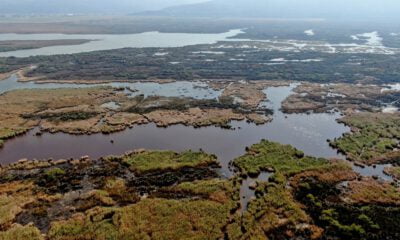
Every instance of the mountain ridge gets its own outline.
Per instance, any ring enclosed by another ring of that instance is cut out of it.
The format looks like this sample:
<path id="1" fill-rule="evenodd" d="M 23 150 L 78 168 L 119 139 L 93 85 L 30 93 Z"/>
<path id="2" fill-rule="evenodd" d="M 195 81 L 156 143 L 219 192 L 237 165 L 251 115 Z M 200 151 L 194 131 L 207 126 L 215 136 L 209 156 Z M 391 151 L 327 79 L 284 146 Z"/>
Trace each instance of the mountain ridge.
<path id="1" fill-rule="evenodd" d="M 139 15 L 150 16 L 198 17 L 216 17 L 222 18 L 226 17 L 257 18 L 298 18 L 351 19 L 367 20 L 384 19 L 400 19 L 398 12 L 400 12 L 400 6 L 398 1 L 394 0 L 382 0 L 378 1 L 374 0 L 337 0 L 333 1 L 329 0 L 240 0 L 233 1 L 231 0 L 213 0 L 202 3 L 188 4 L 179 6 L 169 7 L 159 11 L 149 11 L 140 13 Z"/>

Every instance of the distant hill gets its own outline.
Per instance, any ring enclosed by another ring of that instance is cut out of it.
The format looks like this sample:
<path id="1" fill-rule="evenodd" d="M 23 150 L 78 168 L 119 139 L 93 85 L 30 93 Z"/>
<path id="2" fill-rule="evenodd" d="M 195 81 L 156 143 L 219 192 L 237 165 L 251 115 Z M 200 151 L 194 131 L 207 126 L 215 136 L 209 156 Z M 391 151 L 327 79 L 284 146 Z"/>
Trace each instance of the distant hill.
<path id="1" fill-rule="evenodd" d="M 264 18 L 312 18 L 341 19 L 360 19 L 364 20 L 373 19 L 400 19 L 400 0 L 212 0 L 203 3 L 184 5 L 166 8 L 160 11 L 150 11 L 142 13 L 140 15 L 155 16 L 199 17 L 221 17 Z"/>
<path id="2" fill-rule="evenodd" d="M 150 10 L 158 10 L 169 6 L 199 2 L 203 0 L 0 0 L 0 14 L 66 14 L 70 13 L 85 14 L 117 14 L 115 13 L 125 14 Z"/>

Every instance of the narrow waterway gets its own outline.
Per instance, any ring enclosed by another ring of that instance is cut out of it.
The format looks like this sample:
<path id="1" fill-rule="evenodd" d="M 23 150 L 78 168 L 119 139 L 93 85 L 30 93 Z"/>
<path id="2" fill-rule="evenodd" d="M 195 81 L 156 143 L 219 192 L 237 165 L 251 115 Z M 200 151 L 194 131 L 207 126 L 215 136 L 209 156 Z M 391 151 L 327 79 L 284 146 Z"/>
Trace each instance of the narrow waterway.
<path id="1" fill-rule="evenodd" d="M 190 149 L 196 150 L 201 149 L 217 155 L 221 161 L 223 174 L 229 177 L 232 173 L 227 166 L 231 160 L 245 153 L 245 147 L 256 143 L 263 139 L 267 139 L 286 144 L 290 144 L 302 150 L 307 154 L 319 157 L 329 157 L 342 158 L 335 150 L 329 147 L 326 140 L 341 136 L 345 132 L 350 130 L 336 121 L 340 114 L 284 114 L 279 110 L 280 104 L 291 92 L 295 85 L 284 87 L 272 87 L 265 90 L 269 101 L 262 104 L 274 109 L 273 121 L 265 125 L 257 125 L 240 121 L 235 121 L 231 124 L 236 130 L 226 130 L 212 126 L 197 129 L 180 125 L 171 126 L 167 128 L 158 128 L 153 124 L 138 126 L 128 130 L 110 135 L 97 134 L 86 136 L 76 136 L 65 134 L 45 134 L 40 137 L 34 136 L 35 129 L 26 135 L 6 142 L 5 146 L 0 152 L 0 160 L 3 165 L 24 158 L 33 159 L 62 158 L 79 157 L 85 155 L 95 158 L 112 154 L 121 154 L 127 151 L 138 148 L 159 149 L 169 149 L 179 151 Z M 142 83 L 111 83 L 110 86 L 127 86 L 138 90 L 136 94 L 171 96 L 179 96 L 185 93 L 189 96 L 204 98 L 217 98 L 221 92 L 200 86 L 201 83 L 177 82 L 168 84 Z M 19 83 L 14 75 L 8 80 L 0 81 L 0 91 L 4 92 L 15 89 L 28 88 L 85 87 L 78 84 L 47 84 Z M 112 139 L 115 144 L 110 144 Z"/>
<path id="2" fill-rule="evenodd" d="M 127 151 L 142 148 L 158 150 L 167 150 L 182 151 L 190 149 L 196 151 L 201 149 L 209 153 L 216 154 L 221 164 L 221 174 L 227 178 L 234 174 L 229 163 L 234 159 L 244 154 L 246 147 L 266 139 L 284 144 L 289 144 L 305 152 L 305 154 L 317 157 L 346 159 L 329 146 L 327 140 L 339 137 L 350 129 L 335 120 L 341 117 L 339 113 L 285 114 L 280 111 L 281 103 L 298 84 L 283 87 L 270 87 L 265 90 L 268 100 L 262 103 L 260 107 L 267 107 L 274 110 L 272 122 L 264 125 L 257 125 L 243 121 L 232 121 L 231 124 L 234 130 L 227 130 L 212 126 L 199 128 L 176 125 L 165 128 L 159 128 L 154 124 L 139 125 L 121 132 L 108 135 L 98 134 L 78 136 L 60 133 L 54 134 L 45 133 L 41 136 L 34 136 L 38 129 L 34 129 L 25 135 L 8 141 L 0 151 L 0 164 L 8 164 L 26 158 L 32 160 L 60 159 L 77 158 L 87 155 L 94 159 L 109 155 L 120 155 Z M 168 84 L 146 83 L 115 83 L 105 84 L 115 87 L 127 87 L 138 90 L 135 94 L 170 96 L 190 96 L 200 98 L 217 98 L 221 92 L 204 87 L 201 83 L 177 82 Z M 47 84 L 19 83 L 14 75 L 8 80 L 0 81 L 0 92 L 24 88 L 88 87 L 92 85 L 68 84 Z M 240 191 L 241 197 L 242 210 L 246 209 L 248 202 L 254 197 L 255 193 L 253 186 L 256 181 L 267 181 L 270 174 L 263 173 L 257 178 L 244 180 Z M 391 178 L 383 173 L 384 165 L 363 168 L 354 166 L 354 170 L 364 176 L 377 176 L 385 180 L 391 180 Z"/>
<path id="3" fill-rule="evenodd" d="M 246 147 L 265 139 L 285 144 L 289 144 L 305 152 L 305 154 L 317 157 L 345 159 L 343 155 L 338 154 L 336 150 L 331 148 L 326 140 L 339 137 L 350 129 L 335 120 L 340 117 L 340 113 L 298 114 L 285 114 L 280 111 L 280 103 L 289 95 L 296 84 L 285 87 L 272 87 L 265 90 L 269 100 L 261 105 L 274 109 L 273 121 L 264 125 L 257 125 L 243 121 L 233 121 L 231 124 L 235 130 L 227 130 L 212 126 L 200 128 L 196 128 L 180 125 L 176 125 L 165 128 L 158 128 L 153 124 L 139 125 L 121 132 L 110 135 L 97 134 L 78 136 L 60 133 L 54 134 L 45 133 L 41 136 L 35 136 L 36 128 L 23 136 L 7 141 L 0 151 L 0 164 L 6 164 L 11 163 L 23 158 L 40 160 L 52 158 L 56 159 L 69 158 L 75 158 L 87 155 L 93 158 L 97 158 L 107 155 L 118 155 L 131 150 L 139 148 L 182 151 L 188 149 L 197 150 L 202 149 L 207 152 L 216 154 L 222 166 L 221 172 L 225 177 L 233 176 L 228 164 L 235 158 L 244 154 Z M 204 95 L 215 98 L 219 96 L 219 92 L 202 87 L 198 88 L 186 83 L 167 85 L 138 88 L 140 94 L 179 95 L 183 92 L 200 97 Z M 23 88 L 38 88 L 70 87 L 60 84 L 51 84 L 17 83 L 6 89 L 0 80 L 0 91 Z M 370 176 L 376 175 L 387 180 L 391 178 L 382 173 L 385 166 L 381 166 L 360 168 L 355 166 L 355 170 L 363 175 Z M 163 87 L 172 90 L 167 93 Z"/>

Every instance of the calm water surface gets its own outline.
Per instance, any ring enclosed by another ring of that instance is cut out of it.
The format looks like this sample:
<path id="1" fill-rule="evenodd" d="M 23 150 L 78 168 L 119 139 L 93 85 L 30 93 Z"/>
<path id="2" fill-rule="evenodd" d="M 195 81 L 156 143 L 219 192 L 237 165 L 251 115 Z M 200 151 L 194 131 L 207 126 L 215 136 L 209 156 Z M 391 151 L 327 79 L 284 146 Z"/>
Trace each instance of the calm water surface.
<path id="1" fill-rule="evenodd" d="M 0 52 L 0 57 L 8 57 L 12 56 L 19 57 L 26 57 L 40 55 L 70 54 L 103 50 L 107 50 L 130 47 L 136 48 L 153 47 L 180 47 L 201 44 L 212 44 L 217 42 L 226 40 L 231 37 L 235 36 L 243 32 L 237 29 L 225 33 L 215 34 L 172 33 L 148 32 L 136 34 L 112 34 L 102 35 L 74 34 L 70 35 L 64 34 L 0 34 L 0 41 L 5 40 L 48 40 L 71 39 L 81 39 L 96 40 L 90 42 L 78 45 L 56 46 L 47 47 L 36 49 L 21 50 L 6 52 Z"/>
<path id="2" fill-rule="evenodd" d="M 165 128 L 159 128 L 154 124 L 141 125 L 121 132 L 110 135 L 97 134 L 77 136 L 60 133 L 54 134 L 46 133 L 39 137 L 33 135 L 38 129 L 33 130 L 24 136 L 6 142 L 4 146 L 0 151 L 0 164 L 6 164 L 11 163 L 23 158 L 34 159 L 48 159 L 77 158 L 88 154 L 93 159 L 108 155 L 119 155 L 131 150 L 139 148 L 182 151 L 190 149 L 195 150 L 202 149 L 207 152 L 216 154 L 222 166 L 221 173 L 227 177 L 232 176 L 233 172 L 229 167 L 229 162 L 245 153 L 245 148 L 264 139 L 291 145 L 303 151 L 308 155 L 327 158 L 340 158 L 345 159 L 343 155 L 338 154 L 336 150 L 331 148 L 326 140 L 339 137 L 351 129 L 341 124 L 337 123 L 336 119 L 340 117 L 340 113 L 298 114 L 285 114 L 280 111 L 281 102 L 289 95 L 296 84 L 285 87 L 272 87 L 265 90 L 269 100 L 260 105 L 269 107 L 274 110 L 273 121 L 264 125 L 257 125 L 243 121 L 233 121 L 232 125 L 235 130 L 226 130 L 212 126 L 200 128 L 187 127 L 182 125 L 176 125 Z M 179 82 L 171 84 L 154 85 L 150 87 L 138 87 L 139 93 L 163 95 L 180 95 L 184 93 L 190 95 L 197 94 L 200 98 L 205 96 L 217 97 L 219 92 L 207 92 L 212 90 Z M 382 173 L 385 164 L 375 168 L 371 167 L 362 168 L 354 167 L 355 171 L 365 176 L 377 175 L 386 180 L 392 179 Z M 17 83 L 18 89 L 21 85 L 35 88 L 39 86 L 50 88 L 63 86 L 71 87 L 67 85 L 51 84 Z"/>
<path id="3" fill-rule="evenodd" d="M 128 130 L 110 135 L 97 134 L 86 136 L 76 136 L 65 134 L 45 134 L 40 137 L 34 136 L 33 131 L 22 137 L 7 141 L 0 153 L 1 164 L 14 162 L 22 158 L 34 159 L 61 158 L 79 157 L 85 155 L 95 158 L 112 154 L 121 154 L 127 151 L 139 148 L 156 149 L 169 149 L 179 151 L 190 149 L 197 150 L 202 149 L 208 152 L 216 154 L 223 165 L 222 171 L 227 177 L 232 174 L 228 167 L 228 163 L 233 159 L 245 153 L 245 147 L 257 143 L 262 139 L 267 139 L 286 144 L 290 144 L 302 150 L 307 154 L 319 157 L 330 157 L 341 158 L 334 149 L 330 148 L 326 140 L 341 136 L 345 132 L 350 130 L 346 127 L 336 122 L 339 114 L 294 114 L 286 115 L 278 110 L 282 99 L 286 97 L 294 86 L 287 87 L 269 88 L 266 92 L 275 110 L 274 119 L 271 123 L 259 126 L 243 121 L 233 121 L 232 126 L 237 130 L 226 130 L 211 126 L 197 129 L 180 125 L 171 126 L 167 128 L 158 128 L 153 124 L 141 125 Z M 110 144 L 113 139 L 115 144 Z"/>
<path id="4" fill-rule="evenodd" d="M 243 121 L 233 121 L 231 124 L 235 130 L 227 130 L 212 126 L 200 128 L 187 127 L 182 125 L 176 125 L 165 128 L 159 128 L 154 124 L 139 125 L 127 130 L 110 135 L 97 134 L 77 136 L 60 133 L 54 134 L 46 133 L 39 137 L 33 134 L 39 130 L 35 129 L 24 136 L 5 142 L 4 148 L 0 150 L 0 164 L 6 164 L 11 163 L 23 158 L 40 160 L 52 158 L 56 159 L 77 158 L 88 154 L 92 158 L 98 158 L 108 155 L 120 155 L 127 151 L 140 148 L 160 150 L 167 150 L 182 151 L 190 149 L 196 151 L 201 149 L 207 152 L 216 154 L 221 165 L 221 174 L 227 178 L 234 174 L 229 163 L 234 159 L 245 154 L 245 147 L 259 142 L 264 139 L 292 145 L 297 148 L 302 150 L 308 155 L 329 158 L 345 158 L 327 144 L 326 140 L 339 137 L 351 129 L 341 124 L 337 123 L 336 119 L 340 117 L 340 113 L 300 114 L 285 114 L 280 111 L 281 102 L 289 95 L 296 84 L 285 87 L 272 87 L 265 90 L 269 101 L 260 104 L 274 110 L 273 121 L 264 125 L 257 125 Z M 269 173 L 263 173 L 258 177 L 245 179 L 241 186 L 240 193 L 241 211 L 245 210 L 256 192 L 248 187 L 256 181 L 268 181 Z M 392 180 L 382 172 L 386 165 L 380 165 L 375 168 L 371 167 L 362 168 L 353 166 L 355 171 L 365 176 L 371 176 L 376 175 L 385 180 Z M 164 91 L 165 84 L 160 87 L 160 91 Z M 195 91 L 206 88 L 191 88 Z M 181 88 L 179 84 L 171 89 Z M 153 87 L 150 92 L 156 91 Z M 187 88 L 184 92 L 190 92 Z"/>

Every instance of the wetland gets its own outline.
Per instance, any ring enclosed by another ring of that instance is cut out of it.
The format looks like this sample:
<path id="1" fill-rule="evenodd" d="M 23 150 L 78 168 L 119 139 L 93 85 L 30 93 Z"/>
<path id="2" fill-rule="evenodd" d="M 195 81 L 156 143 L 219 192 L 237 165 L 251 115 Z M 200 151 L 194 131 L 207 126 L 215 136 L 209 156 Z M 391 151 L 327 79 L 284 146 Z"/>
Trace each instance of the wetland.
<path id="1" fill-rule="evenodd" d="M 212 34 L 150 32 L 121 35 L 82 34 L 68 35 L 56 33 L 27 35 L 1 34 L 0 39 L 32 41 L 42 48 L 18 50 L 6 53 L 0 60 L 0 239 L 293 239 L 398 239 L 400 212 L 399 170 L 400 126 L 397 60 L 399 56 L 395 44 L 380 43 L 369 44 L 378 33 L 359 35 L 358 45 L 311 41 L 309 34 L 294 41 L 283 39 L 260 39 L 259 25 L 255 24 L 254 28 L 221 32 L 217 24 Z M 62 39 L 78 40 L 86 39 L 97 40 L 70 46 L 56 46 Z M 122 41 L 128 48 L 111 50 Z M 318 36 L 320 29 L 310 30 Z"/>

